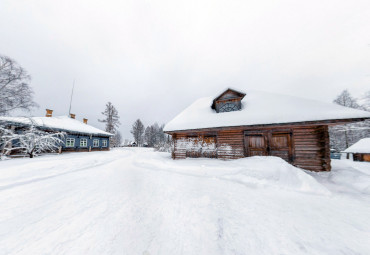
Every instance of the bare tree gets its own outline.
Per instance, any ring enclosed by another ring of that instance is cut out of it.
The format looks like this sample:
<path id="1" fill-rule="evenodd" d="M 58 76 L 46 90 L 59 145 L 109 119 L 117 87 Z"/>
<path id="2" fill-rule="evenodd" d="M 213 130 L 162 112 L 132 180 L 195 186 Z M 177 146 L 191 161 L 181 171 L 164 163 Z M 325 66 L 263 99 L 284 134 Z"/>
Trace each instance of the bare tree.
<path id="1" fill-rule="evenodd" d="M 103 119 L 98 121 L 102 122 L 107 124 L 106 125 L 105 131 L 110 133 L 114 134 L 116 130 L 119 126 L 120 125 L 118 113 L 117 109 L 115 108 L 111 102 L 107 102 L 105 110 L 101 113 L 106 117 Z"/>
<path id="2" fill-rule="evenodd" d="M 137 119 L 132 126 L 131 133 L 133 135 L 134 139 L 138 146 L 141 146 L 143 142 L 143 136 L 145 128 L 143 124 L 140 119 Z"/>
<path id="3" fill-rule="evenodd" d="M 122 137 L 120 131 L 116 131 L 114 136 L 112 137 L 111 142 L 112 147 L 117 147 L 121 146 L 122 142 Z"/>
<path id="4" fill-rule="evenodd" d="M 150 148 L 151 147 L 153 146 L 153 133 L 152 126 L 147 126 L 145 129 L 144 136 L 144 140 Z"/>
<path id="5" fill-rule="evenodd" d="M 36 107 L 37 105 L 33 100 L 33 91 L 28 83 L 31 79 L 25 69 L 24 69 L 12 59 L 8 57 L 0 55 L 0 115 L 8 115 L 11 111 L 16 110 L 25 110 L 29 111 L 32 107 Z"/>
<path id="6" fill-rule="evenodd" d="M 108 102 L 106 105 L 105 111 L 101 113 L 105 116 L 105 118 L 101 120 L 97 120 L 100 122 L 106 123 L 105 131 L 116 135 L 117 129 L 119 126 L 120 125 L 118 112 L 111 102 Z M 110 146 L 112 147 L 116 146 L 115 139 L 117 138 L 112 137 L 110 141 Z"/>
<path id="7" fill-rule="evenodd" d="M 360 108 L 359 104 L 358 104 L 356 99 L 349 94 L 348 90 L 343 90 L 340 95 L 338 95 L 336 99 L 333 102 L 340 105 L 347 107 L 358 109 Z"/>
<path id="8" fill-rule="evenodd" d="M 370 91 L 367 91 L 360 99 L 359 101 L 361 102 L 361 105 L 365 110 L 370 111 Z"/>
<path id="9" fill-rule="evenodd" d="M 162 151 L 169 151 L 171 147 L 172 142 L 169 136 L 163 132 L 164 126 L 164 125 L 159 126 L 156 122 L 155 124 L 149 126 L 145 129 L 144 138 L 145 142 L 147 143 L 149 147 L 153 147 L 157 150 Z"/>

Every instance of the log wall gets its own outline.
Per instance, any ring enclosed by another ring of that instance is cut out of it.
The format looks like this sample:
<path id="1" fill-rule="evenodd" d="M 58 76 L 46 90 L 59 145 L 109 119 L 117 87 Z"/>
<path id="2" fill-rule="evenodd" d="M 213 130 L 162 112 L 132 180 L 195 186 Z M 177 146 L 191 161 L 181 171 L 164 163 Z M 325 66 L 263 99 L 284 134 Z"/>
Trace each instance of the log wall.
<path id="1" fill-rule="evenodd" d="M 294 153 L 293 164 L 301 168 L 313 171 L 331 171 L 330 160 L 329 135 L 327 126 L 311 126 L 313 127 L 293 128 L 293 139 Z"/>
<path id="2" fill-rule="evenodd" d="M 244 135 L 242 130 L 229 130 L 227 131 L 221 131 L 217 133 L 217 157 L 221 159 L 235 159 L 244 157 Z"/>
<path id="3" fill-rule="evenodd" d="M 291 135 L 291 163 L 296 166 L 305 169 L 313 171 L 331 171 L 330 160 L 329 135 L 327 125 L 318 125 L 316 126 L 298 126 L 284 127 L 285 129 L 289 128 Z M 247 130 L 227 128 L 215 130 L 217 145 L 217 158 L 224 159 L 234 159 L 241 158 L 246 156 L 245 139 L 244 139 L 246 131 L 253 131 L 253 133 L 264 132 L 277 132 L 279 127 L 264 127 L 262 128 L 252 128 Z M 174 159 L 185 159 L 187 154 L 186 142 L 189 135 L 194 136 L 194 134 L 201 136 L 202 134 L 200 130 L 198 133 L 193 130 L 191 134 L 185 132 L 173 134 L 174 143 L 174 147 L 172 155 Z"/>
<path id="4" fill-rule="evenodd" d="M 180 134 L 175 134 L 173 135 L 174 147 L 172 154 L 172 158 L 175 159 L 185 159 L 186 157 L 186 147 L 182 146 L 182 141 L 183 141 L 187 138 L 187 134 L 185 133 L 178 133 Z"/>

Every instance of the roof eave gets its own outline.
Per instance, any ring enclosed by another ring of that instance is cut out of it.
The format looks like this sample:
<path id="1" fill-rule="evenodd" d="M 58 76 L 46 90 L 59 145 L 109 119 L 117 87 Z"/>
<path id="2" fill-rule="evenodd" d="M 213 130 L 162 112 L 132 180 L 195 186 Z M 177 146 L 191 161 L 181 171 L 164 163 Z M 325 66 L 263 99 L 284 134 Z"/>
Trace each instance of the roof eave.
<path id="1" fill-rule="evenodd" d="M 43 130 L 52 131 L 56 131 L 65 132 L 71 134 L 82 135 L 91 136 L 89 135 L 97 136 L 110 137 L 114 136 L 114 134 L 110 134 L 94 133 L 90 133 L 78 131 L 64 129 L 62 128 L 51 128 L 53 127 L 34 125 Z M 32 124 L 19 122 L 8 120 L 0 120 L 0 123 L 9 123 L 10 125 L 19 126 L 19 127 L 24 126 L 29 126 Z"/>
<path id="2" fill-rule="evenodd" d="M 212 127 L 195 129 L 172 130 L 168 131 L 164 131 L 164 133 L 169 134 L 188 132 L 201 131 L 215 130 L 224 129 L 239 129 L 256 128 L 261 127 L 282 126 L 287 126 L 291 125 L 298 126 L 304 126 L 311 125 L 315 126 L 320 125 L 326 125 L 330 126 L 339 125 L 350 123 L 363 121 L 369 119 L 370 119 L 370 117 L 364 117 L 362 118 L 338 119 L 327 120 L 307 121 L 295 122 L 279 123 L 259 124 L 249 125 L 227 126 Z"/>

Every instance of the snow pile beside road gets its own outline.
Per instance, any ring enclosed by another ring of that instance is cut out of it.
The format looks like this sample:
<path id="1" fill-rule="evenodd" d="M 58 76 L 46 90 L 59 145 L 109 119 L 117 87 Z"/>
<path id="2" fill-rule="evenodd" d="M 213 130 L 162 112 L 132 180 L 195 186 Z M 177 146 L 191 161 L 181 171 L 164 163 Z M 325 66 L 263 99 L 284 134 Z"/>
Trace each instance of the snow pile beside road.
<path id="1" fill-rule="evenodd" d="M 159 154 L 155 154 L 150 158 L 144 159 L 140 158 L 135 161 L 136 165 L 154 170 L 163 171 L 163 169 L 171 169 L 170 171 L 183 174 L 221 179 L 230 181 L 252 187 L 258 188 L 263 187 L 267 188 L 269 187 L 311 193 L 326 195 L 330 194 L 329 190 L 318 182 L 311 176 L 301 169 L 293 166 L 282 159 L 278 157 L 258 157 L 258 156 L 229 161 L 214 160 L 198 158 L 194 159 L 190 158 L 183 160 L 170 161 Z"/>
<path id="2" fill-rule="evenodd" d="M 328 173 L 310 173 L 310 175 L 314 176 L 318 181 L 326 186 L 334 192 L 348 193 L 361 195 L 370 195 L 370 164 L 365 162 L 356 162 L 345 160 L 331 160 L 332 167 L 332 171 Z"/>
<path id="3" fill-rule="evenodd" d="M 278 188 L 303 192 L 313 193 L 325 195 L 329 195 L 331 193 L 324 186 L 317 182 L 314 178 L 303 171 L 302 169 L 292 166 L 282 159 L 277 157 L 253 157 L 249 158 L 241 159 L 238 162 L 243 169 L 235 174 L 226 176 L 223 177 L 237 182 L 248 184 L 253 183 L 258 185 L 278 187 Z"/>

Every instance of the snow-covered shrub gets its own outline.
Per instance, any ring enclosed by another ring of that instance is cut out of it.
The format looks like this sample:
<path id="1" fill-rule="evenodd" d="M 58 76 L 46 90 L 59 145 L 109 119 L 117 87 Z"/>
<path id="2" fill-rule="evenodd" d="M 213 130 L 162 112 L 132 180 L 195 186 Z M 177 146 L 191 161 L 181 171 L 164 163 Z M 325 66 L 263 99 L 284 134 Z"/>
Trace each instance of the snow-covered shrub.
<path id="1" fill-rule="evenodd" d="M 33 125 L 20 129 L 18 133 L 12 129 L 8 129 L 2 126 L 0 130 L 1 134 L 0 137 L 1 153 L 2 157 L 9 154 L 13 151 L 18 151 L 27 155 L 31 158 L 40 153 L 45 152 L 53 152 L 59 149 L 64 142 L 63 140 L 65 136 L 65 132 L 48 132 L 40 130 Z"/>
<path id="2" fill-rule="evenodd" d="M 167 152 L 171 153 L 173 148 L 173 142 L 172 141 L 161 143 L 154 145 L 154 150 L 156 151 L 163 152 Z"/>
<path id="3" fill-rule="evenodd" d="M 14 134 L 13 130 L 5 128 L 4 126 L 0 126 L 0 160 L 1 160 L 5 159 L 7 154 L 9 153 L 7 149 L 11 147 L 12 142 L 14 138 Z"/>

